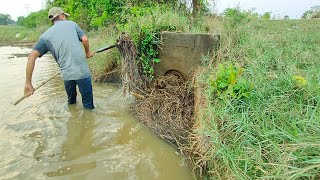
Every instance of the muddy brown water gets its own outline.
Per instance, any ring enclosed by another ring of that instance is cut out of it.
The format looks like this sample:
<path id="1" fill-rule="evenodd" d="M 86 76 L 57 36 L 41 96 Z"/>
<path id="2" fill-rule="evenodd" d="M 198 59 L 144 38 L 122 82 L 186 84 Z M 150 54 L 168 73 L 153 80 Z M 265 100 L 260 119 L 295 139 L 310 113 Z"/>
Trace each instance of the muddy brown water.
<path id="1" fill-rule="evenodd" d="M 96 109 L 92 111 L 84 110 L 79 96 L 77 104 L 69 106 L 66 101 L 66 96 L 61 78 L 57 77 L 42 87 L 32 96 L 26 99 L 16 106 L 11 104 L 22 95 L 25 77 L 25 66 L 28 59 L 24 56 L 16 56 L 16 54 L 25 54 L 30 52 L 30 48 L 12 47 L 0 47 L 0 92 L 1 96 L 0 111 L 0 179 L 88 179 L 92 180 L 109 179 L 145 179 L 184 180 L 193 179 L 191 171 L 183 158 L 176 149 L 157 137 L 130 115 L 129 108 L 130 98 L 124 98 L 118 84 L 105 84 L 97 83 L 93 84 Z M 51 55 L 46 55 L 42 58 L 37 60 L 33 80 L 34 86 L 43 81 L 59 70 Z"/>

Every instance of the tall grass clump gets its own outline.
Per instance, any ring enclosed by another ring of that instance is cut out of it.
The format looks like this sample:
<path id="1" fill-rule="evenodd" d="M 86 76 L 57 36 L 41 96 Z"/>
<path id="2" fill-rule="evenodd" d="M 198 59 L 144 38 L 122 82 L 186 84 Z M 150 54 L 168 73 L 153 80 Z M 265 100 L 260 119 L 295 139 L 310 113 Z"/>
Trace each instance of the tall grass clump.
<path id="1" fill-rule="evenodd" d="M 320 179 L 320 78 L 319 74 L 320 66 L 320 50 L 318 46 L 320 41 L 320 35 L 317 31 L 320 27 L 318 20 L 298 20 L 280 21 L 258 20 L 247 19 L 243 12 L 235 12 L 244 16 L 239 20 L 231 15 L 225 20 L 224 37 L 221 48 L 216 55 L 211 68 L 207 70 L 202 80 L 206 87 L 205 100 L 206 104 L 199 117 L 200 122 L 195 132 L 206 138 L 207 143 L 204 154 L 206 174 L 206 179 Z"/>

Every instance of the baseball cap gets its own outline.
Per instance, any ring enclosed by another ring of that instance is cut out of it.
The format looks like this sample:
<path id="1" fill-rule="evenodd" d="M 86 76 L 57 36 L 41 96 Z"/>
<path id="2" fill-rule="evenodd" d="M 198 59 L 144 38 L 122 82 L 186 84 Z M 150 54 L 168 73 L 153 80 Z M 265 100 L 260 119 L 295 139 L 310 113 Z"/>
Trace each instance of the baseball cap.
<path id="1" fill-rule="evenodd" d="M 62 14 L 65 14 L 66 16 L 70 16 L 70 14 L 66 13 L 61 9 L 63 8 L 57 7 L 53 7 L 49 10 L 48 14 L 48 18 L 51 20 L 52 20 L 58 16 Z"/>

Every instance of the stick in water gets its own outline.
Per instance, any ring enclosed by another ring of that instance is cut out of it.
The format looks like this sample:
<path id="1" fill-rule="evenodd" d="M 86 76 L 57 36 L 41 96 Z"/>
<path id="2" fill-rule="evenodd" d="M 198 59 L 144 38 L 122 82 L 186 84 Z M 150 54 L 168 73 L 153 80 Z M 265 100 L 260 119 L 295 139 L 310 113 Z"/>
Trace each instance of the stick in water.
<path id="1" fill-rule="evenodd" d="M 44 81 L 36 87 L 34 88 L 34 92 L 35 91 L 51 80 L 56 77 L 56 76 L 60 74 L 60 72 L 59 72 L 57 73 L 56 73 L 46 80 Z M 21 97 L 12 104 L 16 105 L 29 96 L 29 94 L 27 94 Z"/>

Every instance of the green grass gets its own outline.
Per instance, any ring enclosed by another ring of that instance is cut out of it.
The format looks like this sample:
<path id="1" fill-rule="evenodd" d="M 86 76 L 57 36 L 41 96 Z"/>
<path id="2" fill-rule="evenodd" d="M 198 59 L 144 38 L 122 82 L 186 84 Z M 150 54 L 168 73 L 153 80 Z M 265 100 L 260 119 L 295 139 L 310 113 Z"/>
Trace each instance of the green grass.
<path id="1" fill-rule="evenodd" d="M 32 28 L 28 28 L 21 26 L 10 25 L 4 26 L 6 25 L 1 25 L 0 28 L 0 44 L 3 45 L 23 44 L 26 43 L 35 43 L 38 39 L 41 34 L 48 28 L 46 27 Z"/>
<path id="2" fill-rule="evenodd" d="M 210 70 L 203 74 L 203 82 L 208 84 L 205 96 L 208 104 L 201 116 L 197 133 L 208 137 L 211 147 L 207 153 L 209 161 L 207 161 L 208 179 L 296 179 L 320 179 L 320 47 L 320 20 L 293 20 L 277 21 L 252 21 L 237 27 L 236 30 L 225 29 L 222 47 L 218 57 Z M 254 90 L 250 98 L 237 99 L 227 98 L 223 101 L 215 96 L 208 82 L 215 73 L 215 68 L 218 63 L 234 64 L 239 63 L 244 68 L 243 77 L 254 85 Z M 302 76 L 308 84 L 302 88 L 293 80 L 293 76 Z"/>

